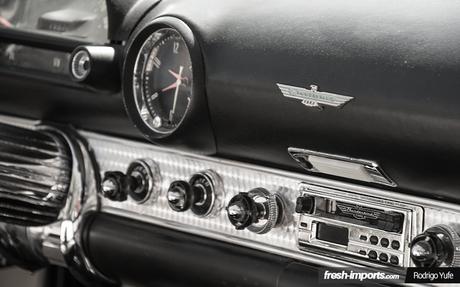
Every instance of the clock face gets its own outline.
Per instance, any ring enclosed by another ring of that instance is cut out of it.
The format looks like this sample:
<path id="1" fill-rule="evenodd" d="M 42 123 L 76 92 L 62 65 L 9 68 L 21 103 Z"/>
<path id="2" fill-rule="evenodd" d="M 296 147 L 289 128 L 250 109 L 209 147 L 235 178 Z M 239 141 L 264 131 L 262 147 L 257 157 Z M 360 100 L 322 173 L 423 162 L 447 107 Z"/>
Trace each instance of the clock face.
<path id="1" fill-rule="evenodd" d="M 193 94 L 193 83 L 192 64 L 190 54 L 187 46 L 183 38 L 175 29 L 169 28 L 162 28 L 153 33 L 144 43 L 137 57 L 134 74 L 134 95 L 137 107 L 143 121 L 149 128 L 158 133 L 165 134 L 169 134 L 175 131 L 182 122 L 188 110 Z"/>

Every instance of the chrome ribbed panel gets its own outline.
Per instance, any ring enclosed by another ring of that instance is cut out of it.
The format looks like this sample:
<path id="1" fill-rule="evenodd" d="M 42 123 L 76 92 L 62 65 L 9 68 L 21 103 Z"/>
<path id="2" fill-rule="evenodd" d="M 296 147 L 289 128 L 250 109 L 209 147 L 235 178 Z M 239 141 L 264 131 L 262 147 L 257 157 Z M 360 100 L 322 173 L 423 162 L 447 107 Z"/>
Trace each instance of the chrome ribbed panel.
<path id="1" fill-rule="evenodd" d="M 390 201 L 395 201 L 422 206 L 424 210 L 423 218 L 417 221 L 414 231 L 420 231 L 437 224 L 446 224 L 460 221 L 460 206 L 391 192 L 383 190 L 298 174 L 243 164 L 235 162 L 193 155 L 140 143 L 103 136 L 90 133 L 83 133 L 94 151 L 102 173 L 109 170 L 116 170 L 125 171 L 130 162 L 139 158 L 151 158 L 159 164 L 162 178 L 162 189 L 159 198 L 154 203 L 151 199 L 143 204 L 138 204 L 131 200 L 123 202 L 113 202 L 106 199 L 102 199 L 102 210 L 119 215 L 160 225 L 179 230 L 255 248 L 302 260 L 314 262 L 330 266 L 342 266 L 359 265 L 361 261 L 347 261 L 329 256 L 302 252 L 297 247 L 296 229 L 298 217 L 293 213 L 295 201 L 299 193 L 299 184 L 303 182 L 351 192 L 368 196 L 374 196 Z M 261 235 L 245 230 L 235 230 L 228 220 L 224 209 L 215 218 L 199 218 L 189 211 L 182 213 L 175 212 L 167 205 L 166 192 L 169 185 L 173 180 L 188 180 L 192 174 L 207 169 L 211 169 L 215 171 L 222 177 L 226 193 L 225 200 L 226 204 L 237 192 L 245 192 L 257 187 L 263 187 L 272 192 L 278 192 L 287 200 L 288 206 L 287 212 L 288 216 L 287 222 L 280 228 L 275 228 L 268 233 Z M 367 266 L 378 266 L 373 263 L 367 262 Z"/>
<path id="2" fill-rule="evenodd" d="M 0 221 L 17 224 L 32 226 L 50 223 L 56 219 L 66 200 L 70 178 L 71 158 L 66 143 L 58 134 L 51 131 L 44 131 L 33 130 L 0 124 Z"/>
<path id="3" fill-rule="evenodd" d="M 166 192 L 171 182 L 175 180 L 188 180 L 194 173 L 209 169 L 216 171 L 223 180 L 225 188 L 225 202 L 229 201 L 237 192 L 245 192 L 257 187 L 264 187 L 270 191 L 282 193 L 290 202 L 294 202 L 297 194 L 296 190 L 298 183 L 295 179 L 283 177 L 265 173 L 250 169 L 240 169 L 215 161 L 211 162 L 199 160 L 190 156 L 166 152 L 146 146 L 141 147 L 137 146 L 121 145 L 114 142 L 101 141 L 90 138 L 89 143 L 95 152 L 101 171 L 116 170 L 125 171 L 130 162 L 138 158 L 150 158 L 157 162 L 160 167 L 162 179 L 162 191 L 156 202 L 148 201 L 143 204 L 139 204 L 131 200 L 124 202 L 112 202 L 103 198 L 103 206 L 109 206 L 165 220 L 173 224 L 184 224 L 199 229 L 203 229 L 233 237 L 272 244 L 289 248 L 295 248 L 296 244 L 295 237 L 295 225 L 292 220 L 283 227 L 272 230 L 269 236 L 263 236 L 247 231 L 237 231 L 230 223 L 225 212 L 220 212 L 215 218 L 200 218 L 189 211 L 181 213 L 175 212 L 169 207 L 166 197 Z"/>

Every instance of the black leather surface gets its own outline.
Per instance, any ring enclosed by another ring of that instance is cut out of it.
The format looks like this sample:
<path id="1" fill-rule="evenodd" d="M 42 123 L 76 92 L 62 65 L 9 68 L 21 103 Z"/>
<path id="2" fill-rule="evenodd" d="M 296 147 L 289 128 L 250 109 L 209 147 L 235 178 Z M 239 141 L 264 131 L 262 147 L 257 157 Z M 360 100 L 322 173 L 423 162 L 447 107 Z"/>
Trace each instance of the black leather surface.
<path id="1" fill-rule="evenodd" d="M 182 287 L 199 286 L 254 287 L 258 286 L 269 287 L 299 287 L 328 286 L 327 282 L 320 282 L 318 275 L 320 271 L 317 266 L 287 258 L 231 244 L 181 232 L 104 213 L 94 214 L 85 229 L 84 245 L 92 263 L 106 275 L 122 284 L 129 284 L 129 286 L 173 286 Z M 346 284 L 342 282 L 339 286 L 363 286 L 363 284 Z M 369 283 L 365 286 L 384 286 L 384 283 Z"/>
<path id="2" fill-rule="evenodd" d="M 108 35 L 109 39 L 114 42 L 120 42 L 126 39 L 129 34 L 134 27 L 148 11 L 149 11 L 161 0 L 141 0 L 143 1 L 135 0 L 106 0 L 107 6 L 109 28 Z M 128 31 L 124 31 L 127 27 Z"/>
<path id="3" fill-rule="evenodd" d="M 146 286 L 286 286 L 288 285 L 278 285 L 278 278 L 284 271 L 291 259 L 281 257 L 197 236 L 191 235 L 106 214 L 100 214 L 95 216 L 88 230 L 86 247 L 92 261 L 100 271 L 126 284 Z M 303 264 L 301 280 L 296 282 L 302 286 L 315 286 L 317 282 L 316 268 Z M 302 282 L 307 277 L 311 282 Z M 284 277 L 285 282 L 289 278 Z"/>
<path id="4" fill-rule="evenodd" d="M 96 93 L 85 89 L 71 86 L 61 82 L 50 82 L 46 79 L 41 79 L 33 77 L 11 75 L 4 73 L 0 73 L 0 114 L 13 115 L 33 119 L 39 119 L 48 121 L 74 125 L 79 128 L 126 137 L 141 137 L 140 133 L 133 127 L 124 110 L 120 94 L 109 95 Z"/>

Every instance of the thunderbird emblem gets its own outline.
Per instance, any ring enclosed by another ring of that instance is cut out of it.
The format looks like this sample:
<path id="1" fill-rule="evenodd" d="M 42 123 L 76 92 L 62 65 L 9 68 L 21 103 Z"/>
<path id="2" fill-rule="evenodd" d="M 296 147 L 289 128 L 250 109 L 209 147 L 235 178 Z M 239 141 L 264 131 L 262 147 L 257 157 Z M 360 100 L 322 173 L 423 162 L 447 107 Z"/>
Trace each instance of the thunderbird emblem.
<path id="1" fill-rule="evenodd" d="M 285 97 L 297 99 L 301 100 L 303 105 L 310 107 L 321 109 L 325 106 L 329 106 L 337 108 L 340 108 L 353 99 L 353 97 L 340 95 L 332 93 L 318 91 L 318 87 L 315 85 L 311 85 L 310 89 L 298 87 L 282 84 L 277 84 L 277 85 Z"/>

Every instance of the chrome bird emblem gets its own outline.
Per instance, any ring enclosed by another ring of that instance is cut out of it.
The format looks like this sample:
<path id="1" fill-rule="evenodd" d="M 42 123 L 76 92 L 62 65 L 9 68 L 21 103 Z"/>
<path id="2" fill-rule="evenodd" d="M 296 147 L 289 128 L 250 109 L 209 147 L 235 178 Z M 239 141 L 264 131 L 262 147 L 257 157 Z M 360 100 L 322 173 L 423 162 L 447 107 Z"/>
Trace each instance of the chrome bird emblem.
<path id="1" fill-rule="evenodd" d="M 298 87 L 282 84 L 277 83 L 278 88 L 279 88 L 284 96 L 289 98 L 300 99 L 305 106 L 317 108 L 322 110 L 324 106 L 329 106 L 337 108 L 340 108 L 353 99 L 353 97 L 340 95 L 332 93 L 318 91 L 318 87 L 315 85 L 311 85 L 310 89 Z"/>

